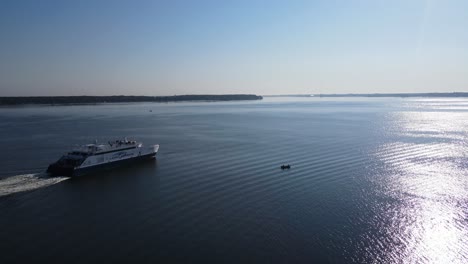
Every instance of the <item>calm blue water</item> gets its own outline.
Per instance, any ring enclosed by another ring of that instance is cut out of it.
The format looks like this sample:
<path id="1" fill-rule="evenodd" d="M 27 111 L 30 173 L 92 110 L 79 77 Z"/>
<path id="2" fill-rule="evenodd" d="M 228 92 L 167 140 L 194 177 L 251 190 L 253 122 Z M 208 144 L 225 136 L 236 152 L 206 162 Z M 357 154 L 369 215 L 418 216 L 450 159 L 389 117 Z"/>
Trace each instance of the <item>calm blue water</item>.
<path id="1" fill-rule="evenodd" d="M 108 262 L 186 263 L 211 261 L 236 263 L 249 262 L 274 263 L 467 263 L 468 250 L 468 99 L 382 99 L 267 98 L 261 101 L 246 102 L 145 104 L 114 104 L 75 106 L 0 108 L 0 263 L 19 262 L 95 263 Z M 83 178 L 50 178 L 43 173 L 48 165 L 75 145 L 120 138 L 125 136 L 161 146 L 156 162 L 148 162 Z M 281 164 L 291 164 L 291 170 L 279 170 Z"/>

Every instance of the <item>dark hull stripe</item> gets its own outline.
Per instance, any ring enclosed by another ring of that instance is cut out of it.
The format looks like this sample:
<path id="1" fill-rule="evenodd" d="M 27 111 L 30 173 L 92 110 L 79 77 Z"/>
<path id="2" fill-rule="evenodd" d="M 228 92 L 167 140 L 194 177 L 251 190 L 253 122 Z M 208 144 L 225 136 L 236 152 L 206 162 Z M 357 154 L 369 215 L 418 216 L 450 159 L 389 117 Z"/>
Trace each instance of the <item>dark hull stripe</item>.
<path id="1" fill-rule="evenodd" d="M 111 169 L 142 160 L 145 160 L 153 158 L 156 156 L 156 153 L 153 153 L 144 155 L 123 160 L 115 161 L 103 164 L 99 164 L 99 165 L 82 168 L 77 169 L 67 168 L 60 168 L 60 167 L 53 169 L 48 170 L 49 173 L 55 176 L 66 176 L 73 177 L 80 176 L 100 171 L 105 170 Z"/>
<path id="2" fill-rule="evenodd" d="M 113 150 L 109 151 L 96 153 L 91 156 L 96 156 L 110 153 L 122 151 L 131 149 L 135 149 L 136 147 L 137 146 L 133 146 L 131 147 L 125 148 Z"/>

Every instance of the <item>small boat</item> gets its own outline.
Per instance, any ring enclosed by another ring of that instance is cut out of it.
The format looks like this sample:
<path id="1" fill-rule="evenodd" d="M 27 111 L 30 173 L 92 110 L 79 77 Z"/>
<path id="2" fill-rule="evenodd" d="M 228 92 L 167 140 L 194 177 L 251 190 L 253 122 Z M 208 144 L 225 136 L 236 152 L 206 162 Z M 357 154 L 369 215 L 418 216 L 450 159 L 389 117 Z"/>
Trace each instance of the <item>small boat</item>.
<path id="1" fill-rule="evenodd" d="M 283 165 L 280 167 L 282 170 L 286 169 L 290 169 L 291 167 L 289 164 L 287 165 Z"/>

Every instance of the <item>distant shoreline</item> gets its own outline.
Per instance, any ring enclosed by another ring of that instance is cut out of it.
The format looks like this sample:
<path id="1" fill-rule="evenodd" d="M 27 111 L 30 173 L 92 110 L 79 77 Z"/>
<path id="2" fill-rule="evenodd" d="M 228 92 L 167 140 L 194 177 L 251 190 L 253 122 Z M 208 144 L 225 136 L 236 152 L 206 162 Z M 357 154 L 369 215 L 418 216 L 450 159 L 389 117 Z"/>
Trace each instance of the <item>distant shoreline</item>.
<path id="1" fill-rule="evenodd" d="M 264 97 L 401 97 L 405 98 L 410 97 L 446 97 L 450 98 L 457 97 L 468 97 L 468 92 L 454 92 L 450 93 L 384 93 L 362 94 L 355 94 L 349 93 L 351 94 L 302 94 L 280 95 L 264 95 Z"/>
<path id="2" fill-rule="evenodd" d="M 55 105 L 82 104 L 116 103 L 150 102 L 156 102 L 160 103 L 169 102 L 196 101 L 229 101 L 252 100 L 260 100 L 264 97 L 250 94 L 228 94 L 226 95 L 186 95 L 164 96 L 125 96 L 121 95 L 115 96 L 43 96 L 13 97 L 0 97 L 0 105 L 6 106 L 7 105 L 25 105 L 32 104 Z"/>

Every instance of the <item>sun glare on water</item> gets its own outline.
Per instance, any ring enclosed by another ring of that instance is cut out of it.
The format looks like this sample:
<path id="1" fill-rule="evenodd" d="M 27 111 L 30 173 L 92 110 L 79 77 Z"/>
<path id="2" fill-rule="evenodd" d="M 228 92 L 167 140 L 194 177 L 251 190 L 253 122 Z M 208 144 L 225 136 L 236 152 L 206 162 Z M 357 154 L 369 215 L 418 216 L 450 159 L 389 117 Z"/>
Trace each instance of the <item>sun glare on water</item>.
<path id="1" fill-rule="evenodd" d="M 390 245 L 383 258 L 387 261 L 395 263 L 466 263 L 467 258 L 468 236 L 467 218 L 468 210 L 467 198 L 468 194 L 468 172 L 466 162 L 468 136 L 464 133 L 468 127 L 468 113 L 430 112 L 404 112 L 396 114 L 393 118 L 394 132 L 401 136 L 401 141 L 385 145 L 377 153 L 378 159 L 383 162 L 387 176 L 380 178 L 381 195 L 387 199 L 387 206 L 380 213 L 378 221 L 389 218 L 389 223 L 383 226 L 385 235 L 390 238 Z"/>

